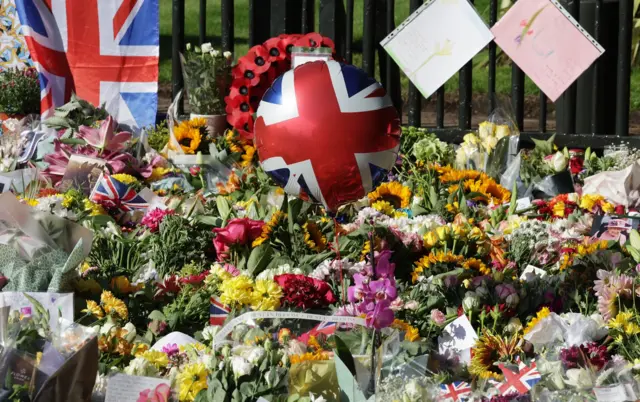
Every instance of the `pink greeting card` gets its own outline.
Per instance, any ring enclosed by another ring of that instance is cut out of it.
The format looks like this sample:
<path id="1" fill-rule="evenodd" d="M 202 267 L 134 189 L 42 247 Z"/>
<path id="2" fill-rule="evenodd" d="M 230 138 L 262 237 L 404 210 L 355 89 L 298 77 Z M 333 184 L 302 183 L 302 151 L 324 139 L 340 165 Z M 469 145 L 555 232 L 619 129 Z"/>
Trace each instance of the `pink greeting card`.
<path id="1" fill-rule="evenodd" d="M 499 47 L 536 83 L 549 99 L 555 102 L 567 88 L 605 51 L 571 16 L 556 0 L 521 0 L 516 2 L 504 16 L 491 30 Z"/>

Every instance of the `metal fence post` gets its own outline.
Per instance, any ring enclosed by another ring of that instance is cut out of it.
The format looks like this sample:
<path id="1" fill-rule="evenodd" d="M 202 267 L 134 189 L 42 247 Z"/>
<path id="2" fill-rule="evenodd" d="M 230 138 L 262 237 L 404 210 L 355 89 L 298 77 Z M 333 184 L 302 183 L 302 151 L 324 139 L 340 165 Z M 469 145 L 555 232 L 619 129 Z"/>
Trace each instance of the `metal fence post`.
<path id="1" fill-rule="evenodd" d="M 270 38 L 270 19 L 271 7 L 270 0 L 250 0 L 249 5 L 249 46 L 252 47 L 265 41 Z"/>
<path id="2" fill-rule="evenodd" d="M 181 68 L 180 55 L 184 47 L 184 35 L 185 13 L 185 0 L 173 0 L 172 9 L 172 98 L 174 99 L 184 86 Z M 183 101 L 181 100 L 178 106 L 178 113 L 183 114 Z"/>
<path id="3" fill-rule="evenodd" d="M 221 5 L 221 39 L 222 47 L 223 51 L 229 51 L 233 53 L 234 49 L 234 0 L 222 0 Z"/>
<path id="4" fill-rule="evenodd" d="M 363 17 L 364 15 L 363 28 L 363 58 L 362 65 L 363 69 L 369 76 L 374 77 L 375 75 L 375 36 L 376 14 L 376 0 L 364 0 L 364 10 Z"/>
<path id="5" fill-rule="evenodd" d="M 620 24 L 618 42 L 619 40 L 618 53 L 618 69 L 616 99 L 616 135 L 623 136 L 627 136 L 629 129 L 630 84 L 631 50 L 632 27 L 633 13 L 633 0 L 620 0 L 619 5 Z"/>
<path id="6" fill-rule="evenodd" d="M 342 0 L 320 0 L 319 15 L 319 33 L 332 39 L 336 47 L 336 52 L 338 56 L 343 57 L 345 56 L 346 39 L 345 37 L 346 21 L 344 5 Z"/>
<path id="7" fill-rule="evenodd" d="M 410 126 L 419 127 L 421 126 L 421 105 L 422 95 L 414 85 L 410 81 L 409 85 L 408 96 L 408 123 Z M 410 13 L 414 12 L 422 5 L 422 0 L 410 0 Z"/>

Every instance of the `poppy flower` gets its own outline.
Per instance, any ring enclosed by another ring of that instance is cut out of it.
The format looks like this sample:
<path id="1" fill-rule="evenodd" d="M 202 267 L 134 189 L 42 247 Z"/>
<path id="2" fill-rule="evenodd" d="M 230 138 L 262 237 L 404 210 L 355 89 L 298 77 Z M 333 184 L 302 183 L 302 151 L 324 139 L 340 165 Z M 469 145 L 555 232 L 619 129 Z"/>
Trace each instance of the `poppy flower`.
<path id="1" fill-rule="evenodd" d="M 250 103 L 249 97 L 240 95 L 232 98 L 228 97 L 225 98 L 226 104 L 226 109 L 227 114 L 235 113 L 233 112 L 238 111 L 245 113 L 253 113 Z"/>
<path id="2" fill-rule="evenodd" d="M 254 133 L 253 135 L 254 124 L 254 120 L 252 115 L 245 115 L 247 114 L 241 116 L 236 120 L 237 124 L 236 130 L 239 135 L 241 140 L 248 141 L 253 141 Z"/>
<path id="3" fill-rule="evenodd" d="M 282 40 L 282 47 L 285 49 L 287 58 L 290 58 L 292 47 L 295 46 L 297 41 L 300 37 L 300 35 L 294 34 L 286 35 L 288 34 L 283 34 L 278 37 Z"/>
<path id="4" fill-rule="evenodd" d="M 257 45 L 252 47 L 249 51 L 244 57 L 250 60 L 253 65 L 252 69 L 254 73 L 260 75 L 268 71 L 272 63 L 269 60 L 269 52 L 263 45 Z"/>
<path id="5" fill-rule="evenodd" d="M 255 72 L 255 65 L 251 59 L 244 56 L 238 60 L 238 64 L 232 69 L 232 75 L 234 80 L 239 79 L 246 79 L 250 84 L 252 86 L 258 85 L 260 81 L 260 75 Z"/>
<path id="6" fill-rule="evenodd" d="M 270 39 L 266 41 L 263 45 L 267 50 L 269 54 L 269 61 L 271 63 L 284 60 L 286 57 L 286 48 L 281 38 L 276 37 Z"/>
<path id="7" fill-rule="evenodd" d="M 324 36 L 322 38 L 322 46 L 325 47 L 331 48 L 333 53 L 335 53 L 335 45 L 334 41 L 331 38 Z"/>
<path id="8" fill-rule="evenodd" d="M 230 88 L 229 98 L 232 99 L 238 96 L 249 96 L 249 92 L 251 87 L 250 81 L 244 78 L 240 78 L 233 81 Z"/>
<path id="9" fill-rule="evenodd" d="M 317 33 L 313 32 L 305 35 L 301 37 L 295 42 L 295 46 L 307 47 L 311 47 L 316 48 L 322 46 L 323 39 L 322 35 Z"/>

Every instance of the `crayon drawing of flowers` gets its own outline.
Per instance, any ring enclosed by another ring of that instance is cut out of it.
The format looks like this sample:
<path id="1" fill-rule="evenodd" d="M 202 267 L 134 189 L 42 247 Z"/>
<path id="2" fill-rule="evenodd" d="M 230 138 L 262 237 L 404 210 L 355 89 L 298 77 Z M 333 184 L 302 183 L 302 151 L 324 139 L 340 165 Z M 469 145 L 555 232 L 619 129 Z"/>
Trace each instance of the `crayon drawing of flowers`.
<path id="1" fill-rule="evenodd" d="M 523 19 L 520 23 L 521 32 L 519 34 L 514 40 L 520 46 L 526 36 L 531 36 L 535 31 L 531 29 L 533 24 L 536 19 L 541 13 L 548 5 L 544 5 L 539 9 L 532 15 L 530 19 Z"/>
<path id="2" fill-rule="evenodd" d="M 437 56 L 449 56 L 452 54 L 453 48 L 454 43 L 447 39 L 443 43 L 437 42 L 434 48 L 433 53 L 429 55 L 425 61 L 409 75 L 409 78 L 414 78 L 417 72 L 421 69 Z"/>

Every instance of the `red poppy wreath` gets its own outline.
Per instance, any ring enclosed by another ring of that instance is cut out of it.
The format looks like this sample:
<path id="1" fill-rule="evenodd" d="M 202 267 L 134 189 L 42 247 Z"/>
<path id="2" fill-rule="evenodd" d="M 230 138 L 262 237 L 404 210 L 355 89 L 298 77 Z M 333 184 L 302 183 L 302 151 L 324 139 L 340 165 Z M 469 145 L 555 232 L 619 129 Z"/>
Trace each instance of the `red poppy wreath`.
<path id="1" fill-rule="evenodd" d="M 335 59 L 335 46 L 332 40 L 317 33 L 310 33 L 305 35 L 293 34 L 284 34 L 270 39 L 259 45 L 252 47 L 247 54 L 240 58 L 232 71 L 233 79 L 229 94 L 225 99 L 228 123 L 238 131 L 241 137 L 248 139 L 253 138 L 253 115 L 263 95 L 277 77 L 290 69 L 291 65 L 291 51 L 293 46 L 310 47 L 326 47 L 331 48 Z"/>

